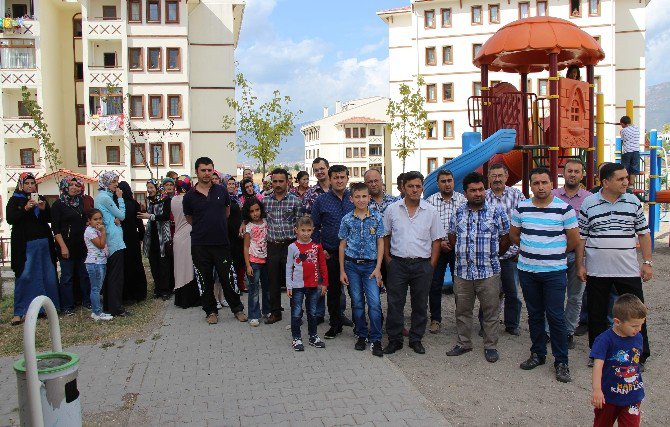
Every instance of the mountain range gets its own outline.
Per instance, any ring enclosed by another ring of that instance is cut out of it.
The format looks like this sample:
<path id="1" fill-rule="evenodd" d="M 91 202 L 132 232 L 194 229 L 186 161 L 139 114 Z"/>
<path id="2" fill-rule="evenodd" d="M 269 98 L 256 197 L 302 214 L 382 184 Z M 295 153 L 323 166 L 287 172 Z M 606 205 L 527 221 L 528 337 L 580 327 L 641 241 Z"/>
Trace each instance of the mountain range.
<path id="1" fill-rule="evenodd" d="M 647 130 L 654 129 L 661 130 L 664 124 L 670 124 L 670 82 L 665 82 L 647 88 L 646 93 L 646 124 Z"/>

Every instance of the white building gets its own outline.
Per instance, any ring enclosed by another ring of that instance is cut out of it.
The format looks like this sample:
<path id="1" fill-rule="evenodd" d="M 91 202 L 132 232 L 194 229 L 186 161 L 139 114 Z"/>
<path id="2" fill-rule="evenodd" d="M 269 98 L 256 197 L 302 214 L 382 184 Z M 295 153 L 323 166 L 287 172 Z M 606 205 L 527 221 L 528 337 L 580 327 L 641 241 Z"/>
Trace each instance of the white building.
<path id="1" fill-rule="evenodd" d="M 417 149 L 407 160 L 406 170 L 418 170 L 425 174 L 461 153 L 461 134 L 473 130 L 468 119 L 468 98 L 481 93 L 480 70 L 473 65 L 474 56 L 483 43 L 504 25 L 519 19 L 534 16 L 550 16 L 570 20 L 599 41 L 606 55 L 605 59 L 596 66 L 596 92 L 603 92 L 605 97 L 605 121 L 618 123 L 620 117 L 625 114 L 626 100 L 633 99 L 635 109 L 634 122 L 645 129 L 645 7 L 649 0 L 550 0 L 527 1 L 437 0 L 429 1 L 411 0 L 411 6 L 378 12 L 378 16 L 389 26 L 390 91 L 392 99 L 399 98 L 399 86 L 404 83 L 415 89 L 417 74 L 425 78 L 426 109 L 429 113 L 428 119 L 434 122 L 434 130 L 417 143 Z M 548 93 L 548 73 L 529 74 L 529 90 L 544 98 Z M 488 76 L 492 86 L 505 80 L 520 89 L 519 75 L 492 71 Z M 606 125 L 606 160 L 613 158 L 614 143 L 619 127 Z M 402 165 L 396 154 L 397 142 L 393 140 L 393 173 L 401 172 Z M 586 80 L 586 69 L 581 69 L 581 79 Z"/>
<path id="2" fill-rule="evenodd" d="M 234 131 L 222 130 L 222 116 L 231 113 L 224 99 L 234 96 L 234 53 L 240 32 L 244 8 L 243 0 L 0 0 L 0 8 L 16 17 L 28 16 L 13 23 L 17 26 L 0 34 L 0 81 L 2 96 L 0 107 L 2 149 L 0 153 L 0 193 L 5 201 L 15 187 L 18 174 L 28 170 L 39 177 L 49 172 L 42 148 L 30 130 L 32 123 L 21 100 L 21 87 L 25 86 L 43 109 L 49 132 L 63 159 L 62 168 L 95 178 L 104 170 L 114 170 L 128 182 L 141 201 L 150 172 L 143 164 L 148 163 L 154 177 L 163 177 L 170 169 L 182 174 L 192 174 L 194 160 L 200 156 L 210 156 L 219 170 L 233 172 L 236 166 L 236 153 L 227 146 L 234 138 Z"/>
<path id="3" fill-rule="evenodd" d="M 301 128 L 305 141 L 305 170 L 310 171 L 310 179 L 312 183 L 316 182 L 312 169 L 312 161 L 318 157 L 326 158 L 331 165 L 340 164 L 345 165 L 349 170 L 350 182 L 362 182 L 364 173 L 367 169 L 374 168 L 379 169 L 386 183 L 392 182 L 390 175 L 390 157 L 387 153 L 390 143 L 390 135 L 386 128 L 388 121 L 387 111 L 389 99 L 382 97 L 372 97 L 347 102 L 343 104 L 338 101 L 335 108 L 335 113 L 331 115 L 328 108 L 324 108 L 324 114 L 322 118 L 306 125 Z"/>

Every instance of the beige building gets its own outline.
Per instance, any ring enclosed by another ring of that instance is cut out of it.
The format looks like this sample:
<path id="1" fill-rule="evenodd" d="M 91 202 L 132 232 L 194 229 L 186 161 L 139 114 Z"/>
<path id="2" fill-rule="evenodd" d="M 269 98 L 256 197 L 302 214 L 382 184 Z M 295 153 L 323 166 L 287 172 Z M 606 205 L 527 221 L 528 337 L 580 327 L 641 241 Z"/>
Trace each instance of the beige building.
<path id="1" fill-rule="evenodd" d="M 25 86 L 42 107 L 52 140 L 60 151 L 64 168 L 95 178 L 104 170 L 114 170 L 132 186 L 140 201 L 144 194 L 146 180 L 151 177 L 147 164 L 155 177 L 162 177 L 170 170 L 189 174 L 193 172 L 193 161 L 200 156 L 211 156 L 218 170 L 235 172 L 237 154 L 227 146 L 234 138 L 234 131 L 222 130 L 222 116 L 231 113 L 224 99 L 234 96 L 234 53 L 240 32 L 244 8 L 243 0 L 0 0 L 0 7 L 12 15 L 11 28 L 5 28 L 0 36 L 0 81 L 2 96 L 0 107 L 2 149 L 0 153 L 0 192 L 5 200 L 11 193 L 21 172 L 29 171 L 40 177 L 50 172 L 40 145 L 31 132 L 32 122 L 22 101 L 21 87 Z M 40 193 L 56 196 L 56 183 L 40 186 Z"/>
<path id="2" fill-rule="evenodd" d="M 328 108 L 324 107 L 324 117 L 300 128 L 305 140 L 305 170 L 309 171 L 311 184 L 316 183 L 312 168 L 312 161 L 318 157 L 326 158 L 331 165 L 338 164 L 345 165 L 349 170 L 350 182 L 362 182 L 364 173 L 367 169 L 374 168 L 379 169 L 386 182 L 390 182 L 386 176 L 390 169 L 390 158 L 387 154 L 390 142 L 390 135 L 386 128 L 388 121 L 387 111 L 389 99 L 382 97 L 372 97 L 342 103 L 337 101 L 334 114 L 330 114 Z"/>
<path id="3" fill-rule="evenodd" d="M 543 0 L 523 1 L 441 0 L 427 1 L 411 0 L 408 7 L 377 12 L 379 17 L 389 26 L 390 91 L 392 99 L 399 97 L 399 87 L 403 82 L 414 88 L 417 75 L 422 75 L 426 82 L 425 92 L 426 100 L 425 107 L 434 126 L 424 139 L 418 142 L 416 151 L 407 160 L 407 170 L 418 170 L 426 174 L 461 153 L 461 133 L 475 130 L 468 116 L 468 98 L 481 93 L 480 70 L 473 65 L 474 56 L 483 43 L 503 26 L 521 18 L 540 16 L 551 16 L 565 19 L 576 24 L 599 41 L 606 55 L 605 59 L 596 67 L 596 92 L 604 92 L 606 122 L 617 122 L 625 113 L 626 99 L 633 99 L 635 108 L 634 122 L 645 129 L 645 7 L 648 1 L 632 0 Z M 529 89 L 540 97 L 548 96 L 548 73 L 529 74 Z M 498 82 L 508 82 L 520 88 L 519 76 L 515 74 L 491 72 L 488 76 L 492 86 Z M 607 152 L 605 158 L 612 159 L 618 127 L 607 124 L 605 135 Z M 397 141 L 393 141 L 393 172 L 398 174 L 403 166 L 396 155 Z M 586 69 L 581 69 L 581 80 L 586 80 Z"/>

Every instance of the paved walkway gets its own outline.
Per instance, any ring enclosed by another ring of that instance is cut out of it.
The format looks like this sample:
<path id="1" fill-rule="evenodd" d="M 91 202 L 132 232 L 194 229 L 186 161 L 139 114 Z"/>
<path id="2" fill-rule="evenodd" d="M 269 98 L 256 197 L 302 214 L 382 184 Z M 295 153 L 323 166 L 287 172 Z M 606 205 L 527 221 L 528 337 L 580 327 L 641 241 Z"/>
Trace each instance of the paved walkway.
<path id="1" fill-rule="evenodd" d="M 219 426 L 258 425 L 383 425 L 440 426 L 448 423 L 388 359 L 373 357 L 369 351 L 358 352 L 353 349 L 354 340 L 350 327 L 335 340 L 328 340 L 326 349 L 317 349 L 307 346 L 303 353 L 295 353 L 290 346 L 290 332 L 285 329 L 288 319 L 278 324 L 254 328 L 236 321 L 227 309 L 222 310 L 219 325 L 208 326 L 200 309 L 179 310 L 169 302 L 162 326 L 143 342 L 135 339 L 115 343 L 114 347 L 84 346 L 65 349 L 80 354 L 82 362 L 78 381 L 86 420 L 107 425 L 196 425 Z M 11 366 L 16 358 L 0 358 L 0 394 L 10 398 L 0 399 L 0 426 L 18 424 L 15 376 Z M 327 325 L 321 325 L 318 332 L 323 335 Z M 306 324 L 302 330 L 306 337 Z"/>

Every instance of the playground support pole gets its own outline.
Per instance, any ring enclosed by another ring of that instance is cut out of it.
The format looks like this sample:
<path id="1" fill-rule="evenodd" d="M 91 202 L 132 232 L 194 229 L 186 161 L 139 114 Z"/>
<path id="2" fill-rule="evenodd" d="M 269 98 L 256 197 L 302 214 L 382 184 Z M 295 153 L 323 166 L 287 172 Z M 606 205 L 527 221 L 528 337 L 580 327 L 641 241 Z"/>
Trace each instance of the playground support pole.
<path id="1" fill-rule="evenodd" d="M 589 189 L 594 187 L 594 141 L 595 125 L 594 121 L 595 109 L 595 97 L 594 82 L 595 80 L 594 65 L 587 65 L 587 80 L 589 84 L 589 139 L 588 137 L 589 145 L 586 154 L 586 184 Z"/>
<path id="2" fill-rule="evenodd" d="M 634 117 L 634 105 L 633 100 L 629 100 L 626 100 L 626 115 L 631 118 L 632 123 L 636 123 Z"/>
<path id="3" fill-rule="evenodd" d="M 604 140 L 605 142 L 604 133 L 604 117 L 605 119 L 604 94 L 602 93 L 598 93 L 596 98 L 597 98 L 596 128 L 597 144 L 596 150 L 597 156 L 597 167 L 604 163 L 605 159 Z"/>
<path id="4" fill-rule="evenodd" d="M 550 133 L 549 150 L 550 170 L 553 186 L 553 188 L 558 188 L 558 154 L 559 144 L 558 137 L 559 133 L 558 124 L 559 104 L 558 81 L 558 52 L 553 52 L 549 54 L 550 92 Z"/>
<path id="5" fill-rule="evenodd" d="M 656 129 L 652 129 L 650 133 L 650 171 L 649 194 L 649 224 L 652 249 L 654 248 L 654 237 L 657 230 L 657 225 L 660 212 L 659 206 L 656 203 L 656 196 L 657 186 L 659 183 L 659 177 L 658 162 L 656 161 L 658 153 L 657 148 L 660 143 Z"/>
<path id="6" fill-rule="evenodd" d="M 521 83 L 520 85 L 522 93 L 522 112 L 523 116 L 521 141 L 522 145 L 526 146 L 530 144 L 529 133 L 529 109 L 527 92 L 528 94 L 528 73 L 521 73 Z M 529 160 L 529 152 L 526 150 L 522 150 L 522 175 L 524 178 L 522 181 L 522 192 L 527 198 L 529 195 L 529 182 L 525 178 L 527 175 Z"/>
<path id="7" fill-rule="evenodd" d="M 490 136 L 490 125 L 488 121 L 489 116 L 488 112 L 491 101 L 490 91 L 488 77 L 488 64 L 482 64 L 480 69 L 481 73 L 481 77 L 482 115 L 481 119 L 482 125 L 482 141 L 483 141 Z M 487 176 L 488 172 L 489 163 L 487 160 L 483 166 L 483 170 L 484 176 Z"/>

